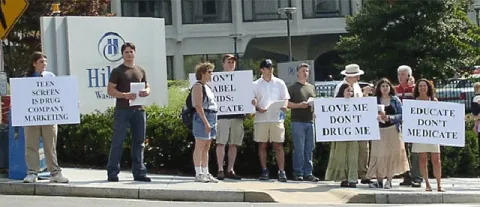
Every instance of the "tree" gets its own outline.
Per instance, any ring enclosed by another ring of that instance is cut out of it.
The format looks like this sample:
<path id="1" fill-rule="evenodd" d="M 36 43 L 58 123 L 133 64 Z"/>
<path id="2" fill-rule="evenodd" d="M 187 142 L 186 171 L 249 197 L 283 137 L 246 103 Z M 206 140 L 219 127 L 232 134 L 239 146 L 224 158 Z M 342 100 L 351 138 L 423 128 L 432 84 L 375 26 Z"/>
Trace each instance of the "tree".
<path id="1" fill-rule="evenodd" d="M 470 68 L 479 61 L 480 53 L 478 46 L 480 30 L 467 16 L 467 11 L 471 11 L 472 0 L 424 0 L 420 1 L 402 0 L 366 0 L 361 10 L 355 15 L 347 18 L 347 34 L 341 37 L 338 46 L 344 60 L 348 63 L 357 63 L 365 70 L 367 79 L 378 79 L 385 76 L 391 80 L 396 80 L 396 68 L 401 65 L 407 65 L 411 66 L 416 77 L 435 78 L 449 78 L 456 72 L 466 68 Z"/>
<path id="2" fill-rule="evenodd" d="M 39 18 L 42 16 L 48 16 L 52 15 L 50 10 L 52 3 L 60 3 L 61 16 L 112 16 L 108 12 L 108 7 L 111 0 L 30 0 L 29 5 L 23 16 L 19 20 L 7 37 L 6 40 L 2 41 L 3 50 L 5 53 L 4 59 L 6 64 L 6 71 L 9 77 L 14 77 L 22 74 L 27 68 L 31 66 L 29 58 L 34 51 L 41 51 L 40 23 Z"/>

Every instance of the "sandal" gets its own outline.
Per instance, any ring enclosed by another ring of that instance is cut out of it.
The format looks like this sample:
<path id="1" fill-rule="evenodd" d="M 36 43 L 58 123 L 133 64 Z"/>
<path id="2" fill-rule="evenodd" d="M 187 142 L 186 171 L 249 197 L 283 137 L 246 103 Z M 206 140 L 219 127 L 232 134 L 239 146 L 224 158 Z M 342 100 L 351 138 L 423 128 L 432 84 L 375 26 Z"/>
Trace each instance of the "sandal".
<path id="1" fill-rule="evenodd" d="M 433 192 L 432 191 L 431 187 L 427 187 L 426 186 L 425 191 L 429 192 Z"/>
<path id="2" fill-rule="evenodd" d="M 436 190 L 439 192 L 447 192 L 442 188 L 441 187 Z"/>

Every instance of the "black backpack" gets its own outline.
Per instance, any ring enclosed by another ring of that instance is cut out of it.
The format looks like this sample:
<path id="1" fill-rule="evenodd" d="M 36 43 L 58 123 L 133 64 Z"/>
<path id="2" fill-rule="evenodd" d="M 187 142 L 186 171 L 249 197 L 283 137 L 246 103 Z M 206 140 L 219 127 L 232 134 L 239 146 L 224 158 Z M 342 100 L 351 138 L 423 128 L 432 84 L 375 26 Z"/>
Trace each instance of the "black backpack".
<path id="1" fill-rule="evenodd" d="M 180 117 L 182 120 L 182 121 L 187 128 L 191 130 L 193 127 L 193 116 L 196 111 L 196 110 L 192 104 L 192 93 L 193 85 L 191 89 L 190 87 L 189 93 L 186 99 L 184 108 L 183 108 L 181 112 Z M 204 102 L 207 96 L 206 92 L 205 85 L 202 84 L 203 94 L 203 100 Z M 199 83 L 201 82 L 196 82 Z"/>

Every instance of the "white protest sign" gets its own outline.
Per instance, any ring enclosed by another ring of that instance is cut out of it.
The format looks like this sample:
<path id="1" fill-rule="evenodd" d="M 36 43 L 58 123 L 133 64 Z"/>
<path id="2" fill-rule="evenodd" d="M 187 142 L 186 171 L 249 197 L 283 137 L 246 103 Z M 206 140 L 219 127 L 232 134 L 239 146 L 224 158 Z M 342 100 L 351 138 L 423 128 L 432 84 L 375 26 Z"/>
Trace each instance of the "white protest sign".
<path id="1" fill-rule="evenodd" d="M 411 143 L 437 144 L 447 146 L 454 146 L 461 147 L 465 146 L 465 108 L 464 104 L 431 101 L 409 100 L 404 100 L 403 105 L 402 120 L 403 118 L 402 133 L 404 142 Z"/>
<path id="2" fill-rule="evenodd" d="M 255 112 L 254 106 L 251 103 L 253 96 L 253 74 L 251 70 L 244 70 L 246 71 L 223 72 L 214 72 L 212 76 L 212 80 L 207 83 L 212 89 L 215 96 L 215 100 L 218 106 L 219 111 L 218 114 L 219 115 L 246 114 Z M 194 73 L 190 73 L 189 76 L 190 87 L 197 82 L 196 78 Z"/>
<path id="3" fill-rule="evenodd" d="M 377 120 L 378 110 L 376 97 L 366 97 L 364 98 L 316 98 L 314 102 L 315 116 L 315 122 L 316 138 L 317 142 L 346 141 L 375 140 L 380 140 L 379 123 Z"/>
<path id="4" fill-rule="evenodd" d="M 60 77 L 42 77 L 20 78 L 10 78 L 11 92 L 11 100 L 12 126 L 34 126 L 60 124 L 75 124 L 80 123 L 80 112 L 78 99 L 79 93 L 77 77 L 66 76 Z"/>

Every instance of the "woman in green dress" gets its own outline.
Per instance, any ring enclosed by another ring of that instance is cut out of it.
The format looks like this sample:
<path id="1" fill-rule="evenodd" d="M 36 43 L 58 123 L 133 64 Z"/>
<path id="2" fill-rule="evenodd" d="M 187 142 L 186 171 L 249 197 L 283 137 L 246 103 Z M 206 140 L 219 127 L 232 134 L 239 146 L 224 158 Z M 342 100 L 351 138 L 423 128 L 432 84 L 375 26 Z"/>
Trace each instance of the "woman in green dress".
<path id="1" fill-rule="evenodd" d="M 336 182 L 341 181 L 340 187 L 347 187 L 356 188 L 356 184 L 358 180 L 358 162 L 359 148 L 358 141 L 341 141 L 339 142 L 332 142 L 330 149 L 330 155 L 325 177 L 326 180 L 331 180 Z M 347 83 L 340 86 L 339 93 L 335 95 L 338 98 L 350 98 L 353 94 L 353 90 L 352 86 Z"/>

